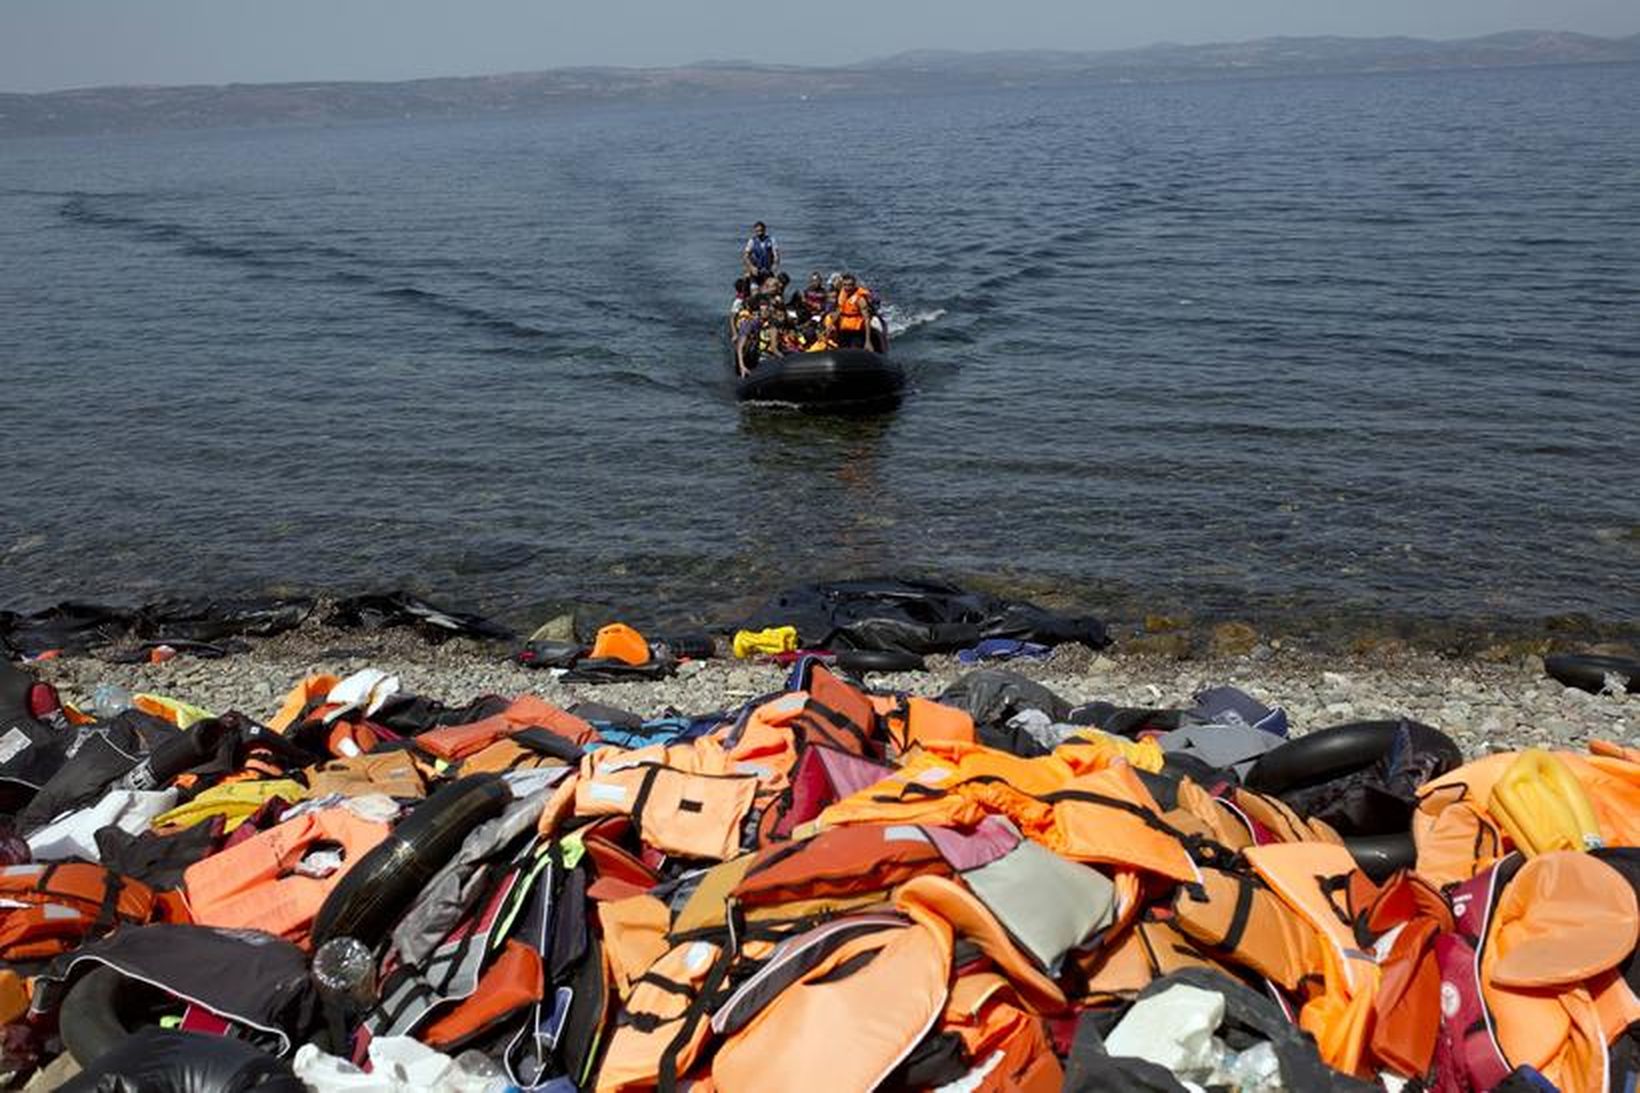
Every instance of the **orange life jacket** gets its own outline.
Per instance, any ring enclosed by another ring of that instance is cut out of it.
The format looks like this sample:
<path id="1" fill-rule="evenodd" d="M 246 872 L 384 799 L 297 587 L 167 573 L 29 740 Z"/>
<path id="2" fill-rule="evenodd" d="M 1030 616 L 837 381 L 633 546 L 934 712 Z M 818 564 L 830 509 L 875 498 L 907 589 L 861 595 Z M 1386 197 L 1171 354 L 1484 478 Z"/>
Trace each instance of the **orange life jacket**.
<path id="1" fill-rule="evenodd" d="M 943 876 L 921 875 L 901 886 L 895 893 L 894 903 L 897 908 L 921 920 L 940 920 L 957 935 L 973 942 L 1009 982 L 1034 1012 L 1045 1015 L 1062 1012 L 1067 1004 L 1062 989 L 1023 952 L 988 908 L 961 882 Z"/>
<path id="2" fill-rule="evenodd" d="M 184 873 L 184 888 L 194 920 L 203 925 L 255 928 L 305 945 L 307 931 L 324 900 L 352 866 L 390 833 L 390 826 L 361 818 L 348 809 L 337 807 L 303 814 L 191 865 Z M 292 871 L 308 851 L 323 843 L 341 844 L 343 858 L 340 867 L 325 877 L 306 876 Z"/>
<path id="3" fill-rule="evenodd" d="M 395 798 L 420 799 L 426 796 L 425 781 L 412 756 L 407 751 L 387 751 L 379 753 L 336 759 L 309 768 L 304 772 L 308 783 L 310 797 L 317 798 L 336 792 L 350 797 L 379 792 Z"/>
<path id="4" fill-rule="evenodd" d="M 1272 840 L 1282 842 L 1323 842 L 1342 845 L 1343 840 L 1334 829 L 1323 821 L 1299 816 L 1291 807 L 1277 797 L 1237 787 L 1226 796 L 1224 804 L 1235 809 L 1239 817 L 1252 823 L 1252 842 L 1263 843 Z"/>
<path id="5" fill-rule="evenodd" d="M 1135 995 L 1153 980 L 1185 968 L 1218 968 L 1190 937 L 1179 930 L 1176 918 L 1163 908 L 1152 905 L 1142 910 L 1136 920 L 1097 949 L 1073 955 L 1073 961 L 1080 975 L 1080 1002 L 1087 1006 L 1102 1005 Z"/>
<path id="6" fill-rule="evenodd" d="M 786 817 L 793 802 L 789 779 L 811 748 L 826 748 L 863 760 L 874 760 L 882 753 L 877 710 L 864 694 L 817 663 L 809 666 L 804 690 L 790 692 L 760 706 L 734 731 L 728 751 L 736 771 L 757 774 L 760 784 L 756 802 L 758 842 L 762 846 L 789 834 L 791 826 Z"/>
<path id="7" fill-rule="evenodd" d="M 598 631 L 590 655 L 591 659 L 614 659 L 633 666 L 645 665 L 651 658 L 648 643 L 640 633 L 626 624 L 617 622 L 606 625 Z"/>
<path id="8" fill-rule="evenodd" d="M 863 285 L 857 285 L 853 292 L 840 288 L 838 294 L 837 324 L 840 330 L 857 331 L 865 329 L 867 321 L 867 309 L 870 297 L 867 288 Z"/>
<path id="9" fill-rule="evenodd" d="M 602 933 L 604 952 L 609 964 L 613 984 L 619 997 L 626 999 L 643 973 L 666 954 L 669 947 L 666 937 L 670 922 L 668 906 L 654 896 L 642 894 L 624 899 L 600 902 L 595 907 Z"/>
<path id="10" fill-rule="evenodd" d="M 676 945 L 637 979 L 624 1006 L 620 1009 L 594 1088 L 601 1093 L 625 1090 L 651 1089 L 664 1080 L 669 1086 L 689 1069 L 710 1032 L 703 1001 L 717 990 L 727 970 L 727 956 L 720 947 L 708 941 L 695 941 Z"/>
<path id="11" fill-rule="evenodd" d="M 0 959 L 29 960 L 53 956 L 76 947 L 89 938 L 104 934 L 121 924 L 142 924 L 157 918 L 186 921 L 186 915 L 173 913 L 149 886 L 90 863 L 68 862 L 17 865 L 0 868 L 0 901 L 20 906 L 0 907 Z"/>
<path id="12" fill-rule="evenodd" d="M 1629 882 L 1608 864 L 1583 852 L 1553 851 L 1528 860 L 1498 893 L 1479 960 L 1481 988 L 1500 1048 L 1510 1063 L 1532 1065 L 1564 1093 L 1601 1093 L 1607 1084 L 1606 1045 L 1640 1018 L 1640 1001 L 1623 977 L 1622 967 L 1640 941 L 1640 905 Z"/>
<path id="13" fill-rule="evenodd" d="M 268 725 L 275 730 L 282 733 L 309 715 L 324 703 L 325 696 L 340 682 L 340 677 L 332 674 L 314 674 L 306 677 L 287 694 L 280 708 L 268 721 Z"/>
<path id="14" fill-rule="evenodd" d="M 976 732 L 972 717 L 966 711 L 918 696 L 897 697 L 885 696 L 879 698 L 874 696 L 872 702 L 881 716 L 890 745 L 896 754 L 907 752 L 914 745 L 938 741 L 950 741 L 973 744 L 976 740 Z"/>
<path id="15" fill-rule="evenodd" d="M 712 1063 L 712 1081 L 723 1090 L 785 1090 L 800 1093 L 877 1088 L 939 1021 L 947 1002 L 952 943 L 951 930 L 935 919 L 879 928 L 847 940 L 785 989 L 722 1044 Z"/>
<path id="16" fill-rule="evenodd" d="M 1210 956 L 1225 963 L 1252 970 L 1289 991 L 1297 989 L 1305 975 L 1322 966 L 1315 931 L 1257 877 L 1202 866 L 1200 884 L 1178 886 L 1172 905 L 1175 926 Z"/>
<path id="17" fill-rule="evenodd" d="M 1498 753 L 1477 759 L 1420 787 L 1412 827 L 1418 853 L 1418 874 L 1438 885 L 1458 883 L 1480 874 L 1509 852 L 1511 844 L 1501 824 L 1489 811 L 1492 792 L 1521 753 Z M 1587 757 L 1563 750 L 1552 753 L 1580 783 L 1587 796 L 1606 846 L 1640 846 L 1640 764 L 1623 757 L 1620 749 L 1606 747 Z"/>
<path id="18" fill-rule="evenodd" d="M 515 699 L 503 712 L 466 724 L 440 727 L 415 737 L 416 745 L 424 751 L 447 760 L 457 760 L 476 753 L 498 740 L 530 727 L 545 728 L 578 744 L 584 744 L 596 738 L 596 730 L 586 721 L 536 696 L 527 694 Z"/>
<path id="19" fill-rule="evenodd" d="M 540 954 L 520 941 L 508 939 L 502 952 L 483 973 L 475 992 L 418 1032 L 418 1038 L 428 1045 L 446 1053 L 494 1027 L 523 1008 L 541 999 L 544 992 L 544 970 Z"/>
<path id="20" fill-rule="evenodd" d="M 963 1081 L 963 1088 L 974 1093 L 1055 1093 L 1062 1088 L 1064 1075 L 1040 1017 L 1030 1014 L 1006 979 L 989 971 L 959 975 L 953 983 L 939 1030 L 959 1036 L 974 1068 Z"/>
<path id="21" fill-rule="evenodd" d="M 0 969 L 0 1022 L 9 1024 L 21 1018 L 28 1010 L 31 995 L 30 984 L 12 969 Z"/>
<path id="22" fill-rule="evenodd" d="M 932 841 L 920 828 L 906 825 L 861 825 L 827 830 L 805 840 L 779 844 L 758 853 L 732 894 L 744 906 L 757 906 L 820 898 L 882 892 L 923 873 L 948 874 L 951 870 Z"/>
<path id="23" fill-rule="evenodd" d="M 1053 804 L 1053 830 L 1048 842 L 1050 848 L 1074 860 L 1131 868 L 1184 882 L 1195 882 L 1200 874 L 1180 838 L 1162 821 L 1159 808 L 1131 767 L 1121 764 L 1078 776 L 1070 785 L 1043 798 Z"/>
<path id="24" fill-rule="evenodd" d="M 1360 1071 L 1371 1026 L 1373 1003 L 1378 992 L 1380 972 L 1373 956 L 1360 948 L 1347 892 L 1358 869 L 1348 850 L 1337 844 L 1302 842 L 1251 847 L 1241 852 L 1259 875 L 1314 930 L 1320 942 L 1316 947 L 1321 959 L 1322 989 L 1301 1007 L 1299 1024 L 1315 1037 L 1323 1062 L 1350 1075 Z"/>
<path id="25" fill-rule="evenodd" d="M 751 809 L 759 787 L 755 775 L 695 772 L 650 761 L 627 763 L 628 754 L 616 759 L 603 758 L 603 753 L 586 756 L 576 790 L 577 815 L 627 814 L 646 844 L 665 853 L 720 861 L 734 856 L 740 847 L 742 823 Z"/>
<path id="26" fill-rule="evenodd" d="M 659 880 L 658 874 L 620 842 L 630 827 L 629 819 L 619 816 L 600 819 L 580 829 L 582 846 L 596 878 L 588 888 L 588 897 L 598 901 L 615 901 L 648 892 Z"/>

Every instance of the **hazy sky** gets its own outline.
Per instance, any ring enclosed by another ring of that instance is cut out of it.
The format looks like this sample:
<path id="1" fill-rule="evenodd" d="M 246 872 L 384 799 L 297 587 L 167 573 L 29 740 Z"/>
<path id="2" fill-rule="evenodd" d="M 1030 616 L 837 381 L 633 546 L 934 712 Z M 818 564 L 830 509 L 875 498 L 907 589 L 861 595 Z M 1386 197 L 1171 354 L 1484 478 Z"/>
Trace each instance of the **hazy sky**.
<path id="1" fill-rule="evenodd" d="M 529 70 L 570 65 L 671 65 L 706 59 L 749 59 L 783 63 L 843 63 L 915 48 L 981 49 L 1051 47 L 1074 49 L 1122 48 L 1160 41 L 1207 42 L 1282 34 L 1403 35 L 1444 38 L 1523 28 L 1549 28 L 1618 36 L 1640 31 L 1640 5 L 1634 0 L 880 0 L 859 5 L 826 0 L 596 0 L 574 3 L 563 0 L 0 0 L 0 90 L 29 91 L 118 83 L 205 83 L 324 79 L 387 79 Z"/>

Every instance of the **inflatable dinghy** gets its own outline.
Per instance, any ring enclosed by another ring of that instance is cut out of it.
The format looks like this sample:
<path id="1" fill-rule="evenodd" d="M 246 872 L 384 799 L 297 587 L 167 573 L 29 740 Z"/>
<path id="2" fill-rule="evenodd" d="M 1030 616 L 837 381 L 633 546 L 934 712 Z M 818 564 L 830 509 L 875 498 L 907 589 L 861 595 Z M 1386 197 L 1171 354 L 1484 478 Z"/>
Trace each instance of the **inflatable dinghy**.
<path id="1" fill-rule="evenodd" d="M 899 401 L 905 386 L 905 370 L 889 357 L 866 349 L 844 348 L 817 352 L 795 353 L 760 361 L 749 374 L 737 380 L 737 397 L 741 402 L 790 404 L 806 410 L 833 412 L 856 412 L 890 408 Z"/>

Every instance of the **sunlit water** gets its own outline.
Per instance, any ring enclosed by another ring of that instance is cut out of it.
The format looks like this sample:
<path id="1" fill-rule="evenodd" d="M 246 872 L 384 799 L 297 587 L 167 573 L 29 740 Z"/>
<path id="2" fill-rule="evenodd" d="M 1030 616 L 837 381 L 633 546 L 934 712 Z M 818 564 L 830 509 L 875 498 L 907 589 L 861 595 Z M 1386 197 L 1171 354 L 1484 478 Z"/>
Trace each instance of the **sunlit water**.
<path id="1" fill-rule="evenodd" d="M 602 108 L 544 118 L 0 142 L 0 346 L 6 467 L 0 505 L 0 607 L 33 608 L 67 597 L 137 602 L 176 592 L 347 591 L 405 585 L 459 606 L 525 619 L 560 601 L 597 599 L 643 616 L 714 613 L 801 578 L 935 572 L 1114 613 L 1186 608 L 1205 613 L 1518 620 L 1576 611 L 1620 623 L 1638 616 L 1640 379 L 1640 68 L 1624 66 L 991 93 L 889 100 L 775 100 L 725 107 Z M 738 408 L 729 381 L 721 318 L 747 223 L 768 220 L 795 274 L 851 267 L 888 298 L 916 389 L 893 417 L 842 423 Z"/>

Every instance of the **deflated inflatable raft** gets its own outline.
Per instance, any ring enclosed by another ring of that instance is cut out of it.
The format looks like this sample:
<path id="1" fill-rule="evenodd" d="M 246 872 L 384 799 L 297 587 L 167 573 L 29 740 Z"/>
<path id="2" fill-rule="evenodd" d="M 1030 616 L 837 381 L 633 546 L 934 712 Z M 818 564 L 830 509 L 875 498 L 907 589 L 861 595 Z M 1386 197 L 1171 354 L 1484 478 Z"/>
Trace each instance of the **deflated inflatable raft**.
<path id="1" fill-rule="evenodd" d="M 898 403 L 905 386 L 905 372 L 899 364 L 884 355 L 869 350 L 849 348 L 818 352 L 791 354 L 761 361 L 748 375 L 737 380 L 737 397 L 741 402 L 790 404 L 809 411 L 841 413 L 877 411 L 890 408 Z"/>

